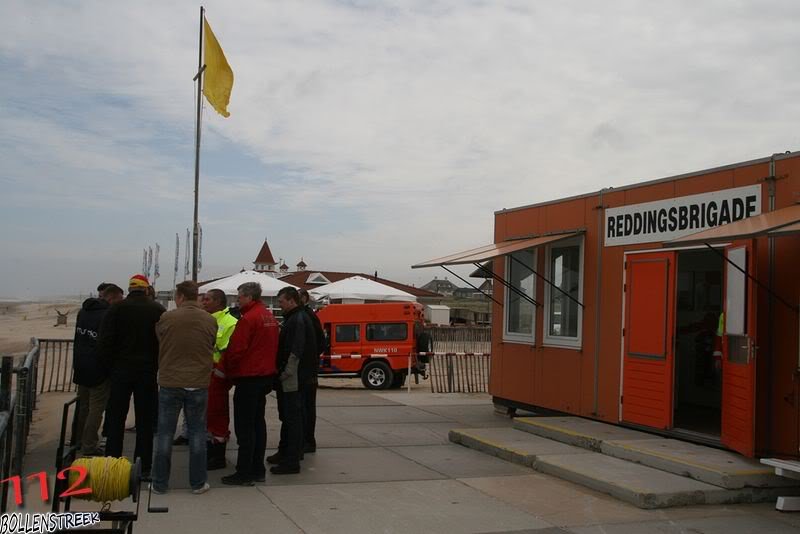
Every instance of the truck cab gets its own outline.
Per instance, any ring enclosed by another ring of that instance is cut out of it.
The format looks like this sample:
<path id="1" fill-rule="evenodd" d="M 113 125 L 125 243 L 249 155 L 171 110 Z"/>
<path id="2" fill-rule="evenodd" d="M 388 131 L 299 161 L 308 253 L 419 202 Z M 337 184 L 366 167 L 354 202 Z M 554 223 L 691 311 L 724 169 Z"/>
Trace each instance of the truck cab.
<path id="1" fill-rule="evenodd" d="M 364 304 L 332 304 L 321 309 L 317 314 L 327 338 L 325 350 L 321 356 L 319 372 L 320 377 L 360 377 L 365 387 L 369 389 L 401 388 L 408 376 L 410 356 L 412 374 L 426 376 L 427 355 L 418 354 L 430 352 L 430 337 L 423 331 L 424 321 L 424 309 L 419 303 L 396 303 Z"/>

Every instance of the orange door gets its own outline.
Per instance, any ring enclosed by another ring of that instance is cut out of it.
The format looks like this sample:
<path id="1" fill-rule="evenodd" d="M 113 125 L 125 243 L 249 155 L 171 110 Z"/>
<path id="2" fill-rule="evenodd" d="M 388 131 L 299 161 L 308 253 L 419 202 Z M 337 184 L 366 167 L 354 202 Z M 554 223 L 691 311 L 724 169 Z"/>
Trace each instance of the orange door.
<path id="1" fill-rule="evenodd" d="M 756 350 L 756 298 L 755 285 L 740 269 L 755 277 L 755 258 L 753 241 L 737 242 L 725 248 L 726 262 L 725 266 L 724 333 L 724 351 L 722 363 L 722 417 L 721 440 L 724 445 L 749 457 L 754 456 L 755 428 L 755 388 L 756 368 L 755 364 Z"/>
<path id="2" fill-rule="evenodd" d="M 622 415 L 623 421 L 661 429 L 670 428 L 672 421 L 674 302 L 675 286 L 675 251 L 629 255 L 626 262 L 624 347 Z"/>

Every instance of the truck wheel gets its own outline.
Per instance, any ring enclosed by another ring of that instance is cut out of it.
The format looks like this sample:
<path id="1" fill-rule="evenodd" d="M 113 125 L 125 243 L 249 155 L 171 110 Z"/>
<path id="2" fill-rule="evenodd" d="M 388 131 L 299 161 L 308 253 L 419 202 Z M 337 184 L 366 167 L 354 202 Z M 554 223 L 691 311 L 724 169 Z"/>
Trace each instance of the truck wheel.
<path id="1" fill-rule="evenodd" d="M 375 390 L 386 389 L 392 384 L 394 378 L 394 374 L 389 366 L 383 361 L 377 360 L 366 363 L 362 371 L 361 376 L 362 382 L 366 388 Z"/>
<path id="2" fill-rule="evenodd" d="M 397 389 L 402 388 L 405 382 L 407 375 L 406 373 L 396 373 L 393 378 L 391 385 L 391 389 Z"/>

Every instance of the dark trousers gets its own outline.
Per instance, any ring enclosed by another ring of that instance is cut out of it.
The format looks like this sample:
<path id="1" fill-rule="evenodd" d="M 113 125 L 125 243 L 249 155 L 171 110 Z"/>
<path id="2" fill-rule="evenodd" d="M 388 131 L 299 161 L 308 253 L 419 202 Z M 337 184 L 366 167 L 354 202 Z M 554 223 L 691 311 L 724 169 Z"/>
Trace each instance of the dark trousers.
<path id="1" fill-rule="evenodd" d="M 268 376 L 259 377 L 244 377 L 235 380 L 234 403 L 234 427 L 238 443 L 238 449 L 236 471 L 240 475 L 248 477 L 261 477 L 267 472 L 264 464 L 267 439 L 267 430 L 265 416 L 266 397 L 271 391 L 274 377 Z"/>
<path id="2" fill-rule="evenodd" d="M 316 447 L 315 433 L 316 421 L 316 401 L 318 384 L 315 377 L 313 381 L 303 386 L 302 390 L 303 412 L 303 435 L 304 443 L 309 446 Z"/>
<path id="3" fill-rule="evenodd" d="M 278 412 L 281 423 L 279 451 L 281 464 L 290 467 L 298 467 L 303 447 L 303 390 L 305 386 L 300 386 L 300 391 L 292 392 L 286 392 L 279 386 L 276 392 L 278 404 Z"/>
<path id="4" fill-rule="evenodd" d="M 107 431 L 106 456 L 118 457 L 122 456 L 126 420 L 132 394 L 134 403 L 136 434 L 136 440 L 134 458 L 141 458 L 143 472 L 150 471 L 152 465 L 153 447 L 153 431 L 156 419 L 158 390 L 155 373 L 151 372 L 135 373 L 112 372 L 110 379 L 111 388 L 107 414 Z"/>

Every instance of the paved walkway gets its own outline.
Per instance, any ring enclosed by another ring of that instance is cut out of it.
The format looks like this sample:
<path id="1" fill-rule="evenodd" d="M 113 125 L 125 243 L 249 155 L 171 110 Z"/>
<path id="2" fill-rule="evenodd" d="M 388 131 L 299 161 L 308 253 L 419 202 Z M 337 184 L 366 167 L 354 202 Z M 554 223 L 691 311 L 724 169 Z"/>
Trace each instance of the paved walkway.
<path id="1" fill-rule="evenodd" d="M 168 514 L 147 514 L 143 505 L 134 532 L 251 533 L 471 533 L 531 532 L 545 534 L 569 532 L 584 534 L 695 533 L 800 533 L 800 516 L 773 511 L 773 505 L 700 506 L 661 510 L 643 510 L 562 480 L 448 442 L 449 429 L 511 426 L 511 420 L 495 414 L 489 396 L 477 394 L 434 395 L 417 388 L 411 392 L 374 393 L 363 389 L 338 387 L 319 389 L 318 453 L 306 455 L 301 475 L 268 476 L 265 484 L 245 488 L 221 486 L 219 478 L 232 470 L 211 472 L 212 491 L 196 497 L 188 491 L 188 452 L 185 446 L 174 449 L 171 493 L 153 498 L 154 505 L 170 507 Z M 53 470 L 61 406 L 68 397 L 59 393 L 43 395 L 31 435 L 25 473 Z M 274 398 L 268 399 L 269 447 L 275 448 L 278 428 Z M 45 507 L 35 499 L 38 489 L 33 486 L 26 497 L 27 511 L 40 511 Z M 78 502 L 72 509 L 98 510 L 97 503 Z M 132 448 L 133 435 L 127 434 L 125 444 Z M 235 458 L 235 450 L 228 450 L 229 459 Z"/>

